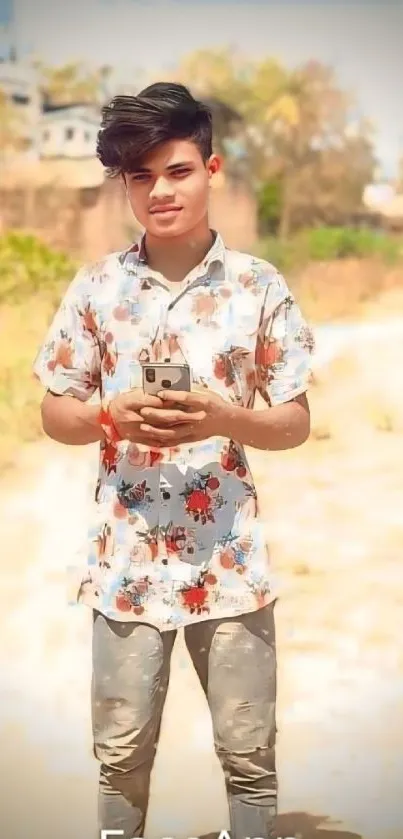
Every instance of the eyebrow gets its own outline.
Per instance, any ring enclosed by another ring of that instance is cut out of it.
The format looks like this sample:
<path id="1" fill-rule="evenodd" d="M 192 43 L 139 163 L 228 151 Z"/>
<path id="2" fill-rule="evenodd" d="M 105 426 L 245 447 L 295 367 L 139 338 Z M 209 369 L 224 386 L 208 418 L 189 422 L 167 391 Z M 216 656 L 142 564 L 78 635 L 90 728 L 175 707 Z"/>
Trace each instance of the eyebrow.
<path id="1" fill-rule="evenodd" d="M 194 164 L 190 161 L 183 161 L 185 162 L 180 162 L 173 164 L 166 167 L 167 171 L 171 172 L 179 169 L 188 167 Z M 150 174 L 153 171 L 149 168 L 145 167 L 138 167 L 131 172 L 131 174 L 144 173 Z"/>

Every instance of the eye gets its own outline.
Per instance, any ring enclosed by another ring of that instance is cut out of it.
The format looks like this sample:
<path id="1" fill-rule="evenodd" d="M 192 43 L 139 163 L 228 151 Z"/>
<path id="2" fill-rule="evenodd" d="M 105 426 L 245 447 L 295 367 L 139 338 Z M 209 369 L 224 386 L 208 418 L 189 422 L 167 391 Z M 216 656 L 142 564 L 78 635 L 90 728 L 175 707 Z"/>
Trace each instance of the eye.
<path id="1" fill-rule="evenodd" d="M 188 168 L 185 168 L 181 169 L 175 170 L 175 172 L 173 173 L 175 177 L 184 177 L 190 174 L 192 170 Z"/>
<path id="2" fill-rule="evenodd" d="M 141 173 L 133 175 L 132 174 L 131 180 L 135 182 L 143 182 L 148 180 L 150 176 L 146 173 Z"/>

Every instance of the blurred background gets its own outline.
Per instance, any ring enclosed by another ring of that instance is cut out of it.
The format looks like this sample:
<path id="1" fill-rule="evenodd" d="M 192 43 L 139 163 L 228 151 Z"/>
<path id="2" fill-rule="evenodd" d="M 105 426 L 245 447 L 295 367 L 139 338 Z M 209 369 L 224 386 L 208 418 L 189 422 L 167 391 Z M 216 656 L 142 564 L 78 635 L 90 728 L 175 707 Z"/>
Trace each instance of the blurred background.
<path id="1" fill-rule="evenodd" d="M 80 839 L 93 834 L 96 781 L 89 726 L 89 619 L 66 606 L 65 571 L 84 540 L 87 510 L 96 476 L 96 447 L 73 452 L 44 439 L 40 425 L 41 389 L 31 376 L 32 363 L 50 319 L 78 265 L 128 245 L 140 231 L 130 213 L 120 183 L 106 179 L 94 152 L 102 105 L 118 92 L 136 94 L 148 83 L 161 79 L 182 81 L 213 109 L 216 149 L 225 162 L 211 193 L 211 221 L 229 246 L 265 257 L 282 271 L 316 333 L 315 376 L 311 392 L 312 436 L 303 449 L 277 454 L 249 453 L 261 494 L 274 565 L 286 593 L 278 608 L 280 664 L 279 739 L 281 835 L 343 839 L 401 839 L 403 832 L 401 805 L 403 656 L 399 636 L 403 598 L 401 493 L 403 302 L 403 107 L 401 98 L 403 11 L 402 2 L 239 2 L 235 0 L 92 0 L 56 5 L 47 0 L 0 0 L 0 466 L 3 630 L 0 636 L 2 675 L 3 768 L 10 794 L 0 801 L 0 819 L 13 839 L 27 835 L 27 813 L 9 802 L 23 788 L 38 835 Z M 155 778 L 155 803 L 151 809 L 149 836 L 187 836 L 228 827 L 222 781 L 212 749 L 209 716 L 180 640 Z M 172 747 L 181 759 L 173 770 L 169 757 Z"/>

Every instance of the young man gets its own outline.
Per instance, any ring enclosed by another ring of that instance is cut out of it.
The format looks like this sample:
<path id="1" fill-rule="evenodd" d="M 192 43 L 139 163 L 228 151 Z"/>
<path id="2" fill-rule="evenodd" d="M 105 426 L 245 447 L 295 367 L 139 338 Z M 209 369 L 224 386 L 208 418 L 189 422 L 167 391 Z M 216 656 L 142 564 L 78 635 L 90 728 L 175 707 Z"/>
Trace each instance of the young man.
<path id="1" fill-rule="evenodd" d="M 183 627 L 188 648 L 211 709 L 215 746 L 225 773 L 233 839 L 274 836 L 277 793 L 275 756 L 276 657 L 273 607 L 275 599 L 254 483 L 244 451 L 246 445 L 265 451 L 296 448 L 309 438 L 310 424 L 307 396 L 313 337 L 282 276 L 270 264 L 227 248 L 208 220 L 209 185 L 220 163 L 213 153 L 211 113 L 181 85 L 159 83 L 135 97 L 117 97 L 104 109 L 97 154 L 110 175 L 121 177 L 134 215 L 146 231 L 139 244 L 80 270 L 66 293 L 35 363 L 35 372 L 47 390 L 42 406 L 43 427 L 48 436 L 69 446 L 100 442 L 100 462 L 87 564 L 76 599 L 93 609 L 93 727 L 95 755 L 100 762 L 99 829 L 119 831 L 124 839 L 143 836 L 151 774 L 169 678 L 171 653 L 178 628 Z M 142 363 L 149 360 L 187 363 L 192 375 L 191 392 L 162 392 L 150 398 L 142 390 Z M 267 410 L 252 410 L 256 391 L 265 397 Z M 102 408 L 87 401 L 99 390 Z"/>

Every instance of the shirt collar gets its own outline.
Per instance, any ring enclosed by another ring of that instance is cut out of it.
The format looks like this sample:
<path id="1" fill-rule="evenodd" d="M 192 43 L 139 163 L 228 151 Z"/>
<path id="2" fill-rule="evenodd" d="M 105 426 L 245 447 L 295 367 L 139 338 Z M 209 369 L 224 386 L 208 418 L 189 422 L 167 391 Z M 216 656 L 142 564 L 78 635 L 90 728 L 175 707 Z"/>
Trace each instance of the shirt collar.
<path id="1" fill-rule="evenodd" d="M 215 238 L 213 244 L 201 263 L 192 270 L 191 274 L 195 276 L 209 274 L 216 265 L 224 266 L 226 249 L 223 241 L 218 231 L 212 230 Z M 146 259 L 145 244 L 145 234 L 143 234 L 135 243 L 122 253 L 121 258 L 121 262 L 123 266 L 136 273 L 147 271 L 150 273 Z"/>

